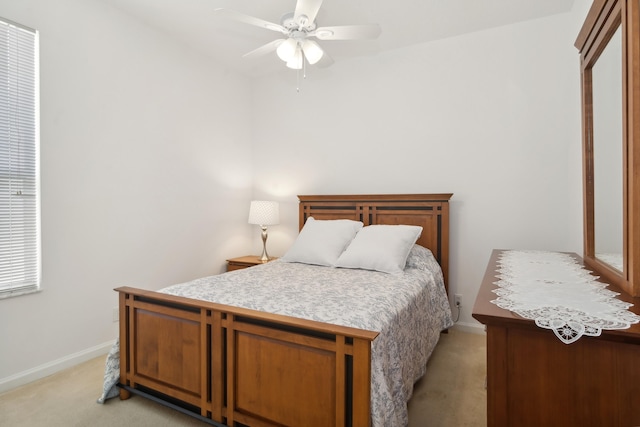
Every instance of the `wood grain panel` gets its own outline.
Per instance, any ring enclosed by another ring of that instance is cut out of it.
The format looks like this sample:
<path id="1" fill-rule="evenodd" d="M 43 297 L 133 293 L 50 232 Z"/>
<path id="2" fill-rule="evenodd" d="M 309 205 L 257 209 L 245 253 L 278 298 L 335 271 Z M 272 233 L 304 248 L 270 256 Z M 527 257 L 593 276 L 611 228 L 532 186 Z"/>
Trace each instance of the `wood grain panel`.
<path id="1" fill-rule="evenodd" d="M 237 411 L 291 426 L 313 425 L 322 426 L 335 425 L 336 362 L 334 353 L 275 340 L 247 333 L 236 333 L 235 368 L 236 372 L 235 405 Z"/>
<path id="2" fill-rule="evenodd" d="M 135 319 L 137 330 L 135 344 L 135 374 L 163 383 L 170 384 L 179 390 L 199 396 L 201 387 L 201 333 L 200 324 L 197 322 L 155 313 L 144 310 L 135 310 Z"/>
<path id="3" fill-rule="evenodd" d="M 564 344 L 546 330 L 511 329 L 507 348 L 508 360 L 508 400 L 509 426 L 546 426 L 559 425 L 602 426 L 637 425 L 640 402 L 637 383 L 640 379 L 637 373 L 618 363 L 624 360 L 640 360 L 640 350 L 637 346 L 616 343 L 584 337 L 570 345 Z M 635 408 L 635 421 L 628 413 L 623 419 L 621 410 L 627 407 Z"/>
<path id="4" fill-rule="evenodd" d="M 507 377 L 507 354 L 506 350 L 507 340 L 507 329 L 503 327 L 490 324 L 486 325 L 487 335 L 487 389 L 492 391 L 487 393 L 487 424 L 490 426 L 508 426 L 509 413 L 507 401 L 508 397 Z"/>

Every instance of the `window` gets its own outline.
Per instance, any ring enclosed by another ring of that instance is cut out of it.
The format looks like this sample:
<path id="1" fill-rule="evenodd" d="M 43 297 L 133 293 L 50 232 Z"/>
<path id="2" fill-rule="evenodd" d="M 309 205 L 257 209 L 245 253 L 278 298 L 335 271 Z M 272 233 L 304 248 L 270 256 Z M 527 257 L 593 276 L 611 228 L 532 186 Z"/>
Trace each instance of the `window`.
<path id="1" fill-rule="evenodd" d="M 39 163 L 38 70 L 38 32 L 0 17 L 0 298 L 37 291 L 40 287 Z"/>

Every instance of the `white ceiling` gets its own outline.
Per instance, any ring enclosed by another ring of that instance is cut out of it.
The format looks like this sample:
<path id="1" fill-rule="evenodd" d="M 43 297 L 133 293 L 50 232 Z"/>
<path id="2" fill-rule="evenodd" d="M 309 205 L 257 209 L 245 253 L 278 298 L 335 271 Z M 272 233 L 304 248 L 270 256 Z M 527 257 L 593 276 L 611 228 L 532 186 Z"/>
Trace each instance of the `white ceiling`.
<path id="1" fill-rule="evenodd" d="M 571 10 L 574 0 L 324 0 L 316 20 L 318 26 L 344 25 L 378 23 L 382 29 L 382 35 L 376 41 L 321 41 L 321 45 L 336 62 L 349 57 L 372 55 L 383 51 L 505 25 L 567 12 Z M 279 37 L 279 33 L 237 22 L 230 21 L 214 14 L 216 8 L 230 9 L 279 24 L 281 16 L 295 9 L 296 0 L 101 0 L 161 31 L 216 59 L 227 67 L 252 77 L 287 69 L 274 53 L 260 58 L 245 59 L 241 56 Z"/>

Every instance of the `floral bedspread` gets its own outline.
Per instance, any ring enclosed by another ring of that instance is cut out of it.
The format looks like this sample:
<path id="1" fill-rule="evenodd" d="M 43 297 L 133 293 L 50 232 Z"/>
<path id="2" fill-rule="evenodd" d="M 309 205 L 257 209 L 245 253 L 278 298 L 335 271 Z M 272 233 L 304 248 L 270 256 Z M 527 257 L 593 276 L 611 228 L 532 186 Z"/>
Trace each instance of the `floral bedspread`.
<path id="1" fill-rule="evenodd" d="M 263 265 L 199 279 L 165 288 L 159 292 L 235 306 L 380 332 L 372 345 L 372 423 L 373 427 L 394 426 L 406 426 L 408 422 L 407 403 L 412 394 L 414 382 L 425 373 L 426 363 L 438 341 L 440 332 L 453 325 L 449 303 L 445 292 L 441 269 L 429 250 L 415 245 L 410 254 L 403 274 L 391 274 L 360 270 L 323 267 L 277 260 Z M 105 394 L 110 389 L 105 384 Z"/>

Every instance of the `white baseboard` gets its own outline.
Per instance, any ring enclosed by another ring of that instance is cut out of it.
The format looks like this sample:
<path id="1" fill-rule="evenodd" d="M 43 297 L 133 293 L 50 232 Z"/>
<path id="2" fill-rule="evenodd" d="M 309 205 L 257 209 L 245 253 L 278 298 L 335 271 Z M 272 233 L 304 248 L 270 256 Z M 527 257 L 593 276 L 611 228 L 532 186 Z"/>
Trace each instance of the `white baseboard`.
<path id="1" fill-rule="evenodd" d="M 464 332 L 485 335 L 485 326 L 479 323 L 475 323 L 457 322 L 452 328 Z"/>
<path id="2" fill-rule="evenodd" d="M 8 377 L 0 379 L 0 393 L 5 392 L 31 382 L 41 379 L 58 372 L 102 355 L 106 355 L 114 344 L 115 340 L 110 341 L 58 359 Z"/>

